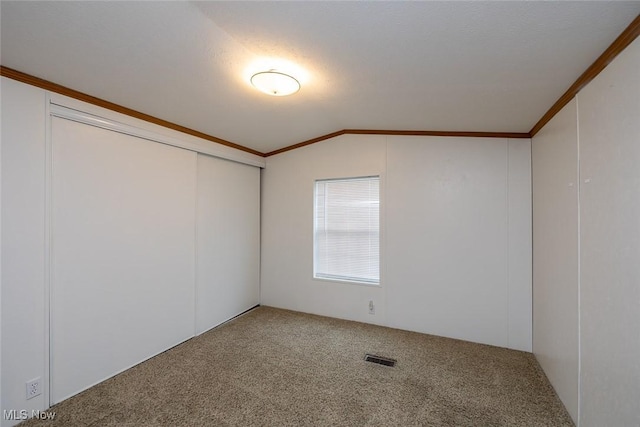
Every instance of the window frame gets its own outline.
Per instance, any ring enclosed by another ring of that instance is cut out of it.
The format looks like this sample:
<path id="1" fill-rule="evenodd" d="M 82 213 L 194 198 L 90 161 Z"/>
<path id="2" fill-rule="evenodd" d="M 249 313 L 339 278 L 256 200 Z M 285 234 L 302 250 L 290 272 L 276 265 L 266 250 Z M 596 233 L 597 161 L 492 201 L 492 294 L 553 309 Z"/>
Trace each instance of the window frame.
<path id="1" fill-rule="evenodd" d="M 349 284 L 371 287 L 381 287 L 383 280 L 383 265 L 382 263 L 383 255 L 383 174 L 382 173 L 353 176 L 314 179 L 313 184 L 313 201 L 312 224 L 312 250 L 313 254 L 312 259 L 312 280 L 327 282 L 331 282 Z M 317 205 L 317 186 L 318 182 L 337 181 L 364 180 L 377 177 L 379 186 L 378 195 L 378 258 L 378 281 L 358 280 L 351 280 L 340 276 L 330 277 L 317 276 L 316 268 L 318 257 L 316 239 Z"/>

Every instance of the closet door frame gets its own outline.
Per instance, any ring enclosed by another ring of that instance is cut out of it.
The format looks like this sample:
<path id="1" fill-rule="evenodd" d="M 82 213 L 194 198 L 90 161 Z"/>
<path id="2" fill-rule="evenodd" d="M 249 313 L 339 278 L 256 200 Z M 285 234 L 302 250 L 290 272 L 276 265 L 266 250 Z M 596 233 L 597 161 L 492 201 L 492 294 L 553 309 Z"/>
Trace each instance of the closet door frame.
<path id="1" fill-rule="evenodd" d="M 43 376 L 43 389 L 44 401 L 50 408 L 53 404 L 51 373 L 52 369 L 52 348 L 51 335 L 52 331 L 51 290 L 52 277 L 51 272 L 52 261 L 53 161 L 52 122 L 53 117 L 63 118 L 159 143 L 169 145 L 195 152 L 196 156 L 202 154 L 260 168 L 266 167 L 266 161 L 263 157 L 211 142 L 113 111 L 55 93 L 46 92 L 44 109 L 46 118 L 45 141 L 45 213 L 44 224 L 45 234 L 44 238 L 45 274 L 44 292 L 45 348 Z"/>

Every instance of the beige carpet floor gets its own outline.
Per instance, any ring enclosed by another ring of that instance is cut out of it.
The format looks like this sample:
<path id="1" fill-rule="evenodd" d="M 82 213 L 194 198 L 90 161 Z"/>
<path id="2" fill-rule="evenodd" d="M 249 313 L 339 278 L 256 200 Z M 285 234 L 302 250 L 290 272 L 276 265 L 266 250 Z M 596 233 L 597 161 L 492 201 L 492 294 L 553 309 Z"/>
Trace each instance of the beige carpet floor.
<path id="1" fill-rule="evenodd" d="M 573 424 L 532 354 L 490 346 L 265 307 L 259 307 L 223 325 L 169 350 L 51 408 L 56 414 L 54 421 L 26 421 L 22 426 L 44 425 L 49 426 L 569 426 Z M 387 367 L 363 361 L 366 352 L 398 359 L 396 367 Z"/>

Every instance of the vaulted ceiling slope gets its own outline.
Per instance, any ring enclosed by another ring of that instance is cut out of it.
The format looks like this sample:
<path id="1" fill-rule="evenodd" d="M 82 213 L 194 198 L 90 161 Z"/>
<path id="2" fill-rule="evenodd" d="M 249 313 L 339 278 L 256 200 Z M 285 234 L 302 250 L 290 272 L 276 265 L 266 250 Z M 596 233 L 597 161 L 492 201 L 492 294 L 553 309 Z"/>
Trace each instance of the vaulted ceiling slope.
<path id="1" fill-rule="evenodd" d="M 548 2 L 80 2 L 55 1 L 35 2 L 1 1 L 1 61 L 2 65 L 85 93 L 264 153 L 342 129 L 382 129 L 495 132 L 528 132 L 556 100 L 615 39 L 640 12 L 640 1 Z M 289 97 L 269 97 L 257 91 L 248 83 L 248 75 L 270 58 L 296 63 L 303 89 Z"/>

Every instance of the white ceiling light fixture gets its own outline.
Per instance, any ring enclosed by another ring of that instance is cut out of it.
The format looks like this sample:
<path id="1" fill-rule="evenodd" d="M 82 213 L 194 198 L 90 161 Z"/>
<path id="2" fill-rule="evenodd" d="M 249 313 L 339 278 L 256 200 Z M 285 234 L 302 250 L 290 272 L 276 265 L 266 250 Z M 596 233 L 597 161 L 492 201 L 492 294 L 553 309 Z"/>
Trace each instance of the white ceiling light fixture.
<path id="1" fill-rule="evenodd" d="M 297 79 L 289 75 L 272 69 L 268 71 L 259 72 L 253 75 L 250 80 L 252 85 L 263 93 L 274 96 L 285 96 L 293 94 L 299 91 L 300 87 L 300 84 Z"/>

